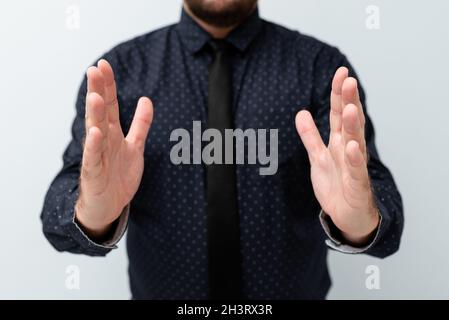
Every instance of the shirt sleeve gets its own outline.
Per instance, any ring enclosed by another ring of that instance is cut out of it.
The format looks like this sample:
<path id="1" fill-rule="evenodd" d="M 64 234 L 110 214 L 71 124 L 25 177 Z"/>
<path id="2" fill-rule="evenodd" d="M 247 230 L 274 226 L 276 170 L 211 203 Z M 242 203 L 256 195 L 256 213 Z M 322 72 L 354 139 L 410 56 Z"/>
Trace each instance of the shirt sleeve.
<path id="1" fill-rule="evenodd" d="M 372 240 L 365 247 L 354 247 L 345 242 L 338 234 L 338 230 L 328 215 L 321 211 L 319 215 L 320 222 L 327 237 L 326 244 L 332 249 L 346 253 L 363 253 L 382 258 L 392 254 L 398 250 L 404 222 L 403 213 L 402 199 L 391 173 L 381 160 L 375 144 L 375 133 L 373 124 L 366 108 L 366 96 L 356 72 L 345 56 L 336 48 L 324 46 L 318 55 L 315 63 L 313 108 L 312 113 L 317 122 L 317 126 L 325 142 L 329 140 L 330 129 L 329 124 L 330 100 L 331 86 L 334 73 L 341 66 L 346 66 L 349 70 L 349 74 L 358 80 L 360 96 L 366 119 L 365 136 L 368 155 L 368 169 L 375 202 L 380 213 L 380 222 Z"/>
<path id="2" fill-rule="evenodd" d="M 371 241 L 369 241 L 366 245 L 359 247 L 353 246 L 346 243 L 341 237 L 337 230 L 337 227 L 333 223 L 330 217 L 321 209 L 319 216 L 320 223 L 328 238 L 325 242 L 326 242 L 327 246 L 337 251 L 344 253 L 354 254 L 359 253 L 363 253 L 370 249 L 378 240 L 381 230 L 385 230 L 382 227 L 382 216 L 379 212 L 380 218 L 380 222 L 374 233 L 375 234 Z"/>
<path id="3" fill-rule="evenodd" d="M 94 256 L 104 256 L 112 249 L 116 248 L 116 245 L 122 236 L 126 229 L 129 212 L 129 206 L 127 206 L 122 214 L 115 224 L 108 237 L 105 241 L 98 243 L 89 238 L 75 220 L 75 204 L 78 198 L 79 192 L 80 167 L 82 162 L 83 145 L 83 141 L 85 133 L 85 100 L 87 89 L 87 80 L 85 76 L 79 89 L 76 101 L 76 115 L 72 125 L 72 137 L 70 142 L 64 152 L 63 157 L 63 164 L 62 168 L 52 182 L 46 195 L 41 215 L 42 226 L 44 234 L 50 243 L 59 251 L 66 251 Z M 114 63 L 114 56 L 105 56 L 109 62 Z"/>
<path id="4" fill-rule="evenodd" d="M 82 226 L 78 223 L 74 216 L 72 221 L 76 226 L 79 232 L 83 235 L 84 239 L 92 243 L 92 245 L 102 248 L 113 249 L 117 248 L 117 244 L 123 236 L 127 228 L 128 221 L 129 215 L 129 204 L 123 210 L 119 217 L 113 224 L 112 228 L 105 237 L 100 241 L 91 239 L 83 230 Z"/>

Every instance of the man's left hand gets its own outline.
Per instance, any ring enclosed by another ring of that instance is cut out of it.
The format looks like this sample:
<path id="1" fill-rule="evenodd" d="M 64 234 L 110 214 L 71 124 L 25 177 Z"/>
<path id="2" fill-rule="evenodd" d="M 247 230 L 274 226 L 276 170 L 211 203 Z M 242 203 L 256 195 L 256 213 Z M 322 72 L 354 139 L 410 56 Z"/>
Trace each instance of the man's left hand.
<path id="1" fill-rule="evenodd" d="M 348 76 L 348 68 L 342 67 L 336 71 L 332 84 L 330 118 L 330 132 L 329 143 L 326 148 L 309 111 L 299 111 L 296 117 L 296 128 L 307 151 L 311 165 L 311 180 L 315 195 L 323 211 L 328 215 L 347 241 L 354 245 L 364 245 L 371 237 L 373 233 L 377 228 L 380 220 L 378 210 L 375 205 L 367 167 L 367 156 L 365 136 L 365 118 L 358 91 L 357 80 Z"/>

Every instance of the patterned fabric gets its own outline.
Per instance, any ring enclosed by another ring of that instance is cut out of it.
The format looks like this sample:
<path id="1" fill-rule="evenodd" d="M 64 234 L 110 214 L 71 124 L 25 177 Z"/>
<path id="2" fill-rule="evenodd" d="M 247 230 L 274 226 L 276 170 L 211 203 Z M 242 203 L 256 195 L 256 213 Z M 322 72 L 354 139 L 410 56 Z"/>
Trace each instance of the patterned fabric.
<path id="1" fill-rule="evenodd" d="M 366 136 L 369 155 L 369 172 L 382 219 L 374 241 L 364 248 L 351 248 L 332 234 L 331 222 L 322 220 L 325 231 L 319 220 L 320 207 L 312 190 L 308 157 L 295 128 L 295 114 L 306 107 L 313 115 L 325 142 L 329 136 L 329 99 L 333 74 L 339 66 L 346 66 L 355 74 L 345 56 L 336 49 L 315 39 L 263 20 L 256 11 L 226 38 L 237 49 L 232 57 L 233 101 L 235 128 L 279 129 L 279 165 L 276 175 L 259 175 L 259 165 L 245 164 L 236 166 L 241 236 L 242 264 L 245 296 L 250 299 L 323 299 L 331 285 L 326 263 L 327 248 L 325 240 L 335 249 L 345 252 L 362 252 L 379 257 L 386 257 L 398 249 L 403 223 L 401 198 L 390 173 L 380 160 L 374 142 L 374 129 L 368 116 L 366 124 Z M 121 121 L 125 133 L 129 128 L 139 96 L 149 96 L 155 105 L 155 116 L 145 148 L 145 169 L 139 190 L 130 204 L 127 239 L 130 283 L 133 299 L 208 299 L 207 221 L 204 166 L 200 164 L 173 165 L 170 159 L 170 151 L 175 142 L 170 142 L 170 133 L 177 128 L 184 128 L 192 132 L 192 121 L 201 121 L 203 130 L 207 127 L 207 109 L 208 67 L 213 57 L 205 45 L 210 38 L 184 11 L 179 23 L 154 31 L 119 45 L 102 56 L 111 63 L 116 74 Z M 84 116 L 86 84 L 83 80 L 76 105 L 77 114 L 72 127 L 73 138 L 63 155 L 64 165 L 48 190 L 41 216 L 45 235 L 57 250 L 97 256 L 106 255 L 115 245 L 95 243 L 88 238 L 74 222 L 74 205 L 77 198 L 84 131 Z M 364 104 L 365 97 L 362 89 L 361 98 Z"/>

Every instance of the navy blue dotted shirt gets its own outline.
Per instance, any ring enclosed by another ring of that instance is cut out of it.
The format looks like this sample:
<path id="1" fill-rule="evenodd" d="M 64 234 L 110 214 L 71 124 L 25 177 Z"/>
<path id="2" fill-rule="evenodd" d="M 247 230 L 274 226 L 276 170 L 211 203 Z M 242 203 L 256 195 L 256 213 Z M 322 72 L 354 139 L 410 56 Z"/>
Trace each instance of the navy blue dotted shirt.
<path id="1" fill-rule="evenodd" d="M 259 165 L 236 165 L 240 225 L 244 295 L 250 299 L 323 299 L 331 285 L 326 263 L 327 245 L 344 252 L 362 252 L 379 257 L 389 256 L 398 249 L 403 223 L 401 198 L 390 173 L 380 160 L 374 144 L 374 132 L 369 116 L 366 123 L 366 136 L 369 155 L 369 171 L 375 196 L 382 218 L 375 239 L 366 248 L 350 248 L 338 239 L 330 222 L 319 219 L 320 207 L 314 195 L 310 179 L 310 166 L 306 151 L 295 129 L 295 114 L 306 107 L 313 115 L 324 141 L 328 141 L 331 80 L 338 66 L 346 66 L 354 73 L 345 56 L 337 49 L 313 38 L 260 19 L 257 10 L 226 38 L 236 49 L 232 57 L 233 101 L 235 128 L 279 129 L 279 166 L 276 175 L 259 175 Z M 151 97 L 155 107 L 154 119 L 145 148 L 145 168 L 140 188 L 130 204 L 127 239 L 130 283 L 133 299 L 208 299 L 207 218 L 205 192 L 205 173 L 203 165 L 174 165 L 170 160 L 170 149 L 175 144 L 168 139 L 173 129 L 182 128 L 192 131 L 192 121 L 202 121 L 202 128 L 207 128 L 208 67 L 213 57 L 206 44 L 211 37 L 184 12 L 179 23 L 155 31 L 118 45 L 103 56 L 113 67 L 116 77 L 122 127 L 127 133 L 139 96 Z M 85 235 L 74 221 L 74 205 L 78 196 L 78 184 L 82 154 L 82 142 L 85 131 L 84 122 L 86 83 L 85 79 L 81 86 L 76 105 L 77 114 L 72 127 L 72 139 L 63 156 L 64 166 L 50 186 L 41 216 L 45 235 L 57 250 L 98 256 L 107 254 L 116 244 L 94 242 Z M 362 89 L 361 96 L 364 105 L 365 96 Z"/>

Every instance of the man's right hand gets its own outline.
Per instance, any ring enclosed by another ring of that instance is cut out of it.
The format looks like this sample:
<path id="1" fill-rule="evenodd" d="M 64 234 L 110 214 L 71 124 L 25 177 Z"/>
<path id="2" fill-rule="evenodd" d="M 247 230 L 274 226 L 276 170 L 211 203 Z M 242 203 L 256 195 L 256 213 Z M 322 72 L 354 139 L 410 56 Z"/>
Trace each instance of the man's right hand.
<path id="1" fill-rule="evenodd" d="M 75 207 L 75 214 L 76 218 L 88 235 L 94 238 L 100 238 L 106 233 L 111 225 L 120 215 L 137 191 L 142 177 L 144 164 L 143 155 L 146 138 L 153 118 L 153 109 L 152 102 L 146 97 L 140 97 L 129 132 L 125 138 L 119 120 L 119 108 L 113 70 L 109 63 L 105 60 L 100 60 L 97 66 L 90 67 L 87 72 L 88 84 L 86 100 L 86 135 L 84 147 L 80 181 L 80 194 Z"/>

